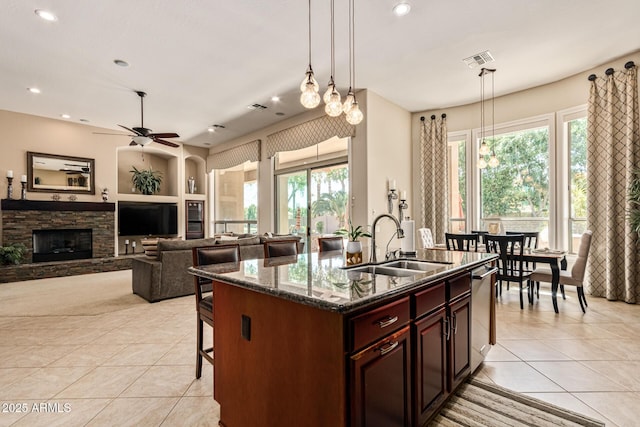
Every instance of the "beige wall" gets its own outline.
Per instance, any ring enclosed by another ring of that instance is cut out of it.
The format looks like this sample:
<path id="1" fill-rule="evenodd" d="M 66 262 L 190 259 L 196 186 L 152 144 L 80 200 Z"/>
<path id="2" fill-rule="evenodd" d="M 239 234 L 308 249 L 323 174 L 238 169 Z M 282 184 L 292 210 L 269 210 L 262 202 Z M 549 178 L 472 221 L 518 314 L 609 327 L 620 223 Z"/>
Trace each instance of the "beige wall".
<path id="1" fill-rule="evenodd" d="M 102 201 L 100 189 L 109 188 L 109 202 L 116 202 L 120 199 L 132 200 L 174 202 L 179 206 L 179 234 L 184 235 L 184 211 L 185 188 L 184 158 L 189 157 L 195 159 L 200 175 L 199 179 L 206 184 L 205 161 L 209 149 L 185 146 L 174 148 L 151 144 L 144 148 L 145 158 L 152 160 L 154 168 L 158 167 L 163 170 L 162 196 L 144 196 L 131 194 L 130 174 L 128 172 L 133 164 L 143 167 L 141 147 L 128 147 L 129 139 L 122 136 L 93 134 L 93 132 L 114 132 L 111 130 L 65 121 L 0 110 L 0 128 L 2 132 L 0 143 L 0 198 L 5 199 L 7 195 L 6 170 L 14 170 L 14 199 L 20 197 L 19 182 L 20 176 L 27 173 L 27 151 L 91 158 L 95 160 L 95 177 L 96 195 L 76 194 L 77 201 Z M 26 197 L 31 200 L 51 200 L 54 193 L 29 192 Z M 62 201 L 69 200 L 69 195 L 59 192 Z"/>

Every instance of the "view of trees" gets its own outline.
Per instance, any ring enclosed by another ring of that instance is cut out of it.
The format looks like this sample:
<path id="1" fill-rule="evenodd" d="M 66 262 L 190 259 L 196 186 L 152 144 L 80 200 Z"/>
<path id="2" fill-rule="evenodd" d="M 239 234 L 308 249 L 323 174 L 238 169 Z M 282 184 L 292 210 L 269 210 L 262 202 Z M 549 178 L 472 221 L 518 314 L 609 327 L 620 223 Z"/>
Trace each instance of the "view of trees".
<path id="1" fill-rule="evenodd" d="M 582 119 L 574 120 L 570 122 L 570 145 L 571 167 L 570 185 L 571 195 L 571 215 L 575 218 L 586 218 L 586 194 L 587 168 L 586 158 L 587 124 L 586 117 Z"/>
<path id="2" fill-rule="evenodd" d="M 549 205 L 549 142 L 548 127 L 540 128 L 496 136 L 494 140 L 489 142 L 489 146 L 494 149 L 500 163 L 496 168 L 487 167 L 481 171 L 482 217 L 543 217 L 548 215 Z"/>

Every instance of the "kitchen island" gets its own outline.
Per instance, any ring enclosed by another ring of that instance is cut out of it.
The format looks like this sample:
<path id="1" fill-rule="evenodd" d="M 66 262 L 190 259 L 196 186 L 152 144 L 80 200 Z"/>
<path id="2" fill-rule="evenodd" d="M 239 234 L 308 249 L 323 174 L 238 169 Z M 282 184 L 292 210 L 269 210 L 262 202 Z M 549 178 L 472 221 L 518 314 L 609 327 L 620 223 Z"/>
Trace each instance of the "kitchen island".
<path id="1" fill-rule="evenodd" d="M 471 373 L 472 319 L 472 272 L 491 263 L 496 255 L 465 252 L 419 250 L 416 258 L 407 261 L 430 261 L 413 265 L 405 264 L 345 267 L 342 253 L 309 253 L 291 257 L 250 260 L 235 264 L 223 264 L 190 268 L 190 273 L 214 280 L 214 398 L 220 405 L 220 425 L 227 427 L 262 426 L 423 426 L 457 386 Z"/>

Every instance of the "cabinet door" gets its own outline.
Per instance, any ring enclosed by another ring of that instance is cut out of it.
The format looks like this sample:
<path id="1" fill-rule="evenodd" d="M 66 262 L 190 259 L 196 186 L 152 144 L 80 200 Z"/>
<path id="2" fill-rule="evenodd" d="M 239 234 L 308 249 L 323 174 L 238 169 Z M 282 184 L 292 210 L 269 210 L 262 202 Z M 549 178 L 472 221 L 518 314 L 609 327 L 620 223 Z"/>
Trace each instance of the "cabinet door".
<path id="1" fill-rule="evenodd" d="M 415 322 L 416 364 L 415 370 L 416 374 L 416 406 L 418 425 L 423 425 L 444 400 L 447 395 L 447 353 L 449 328 L 447 324 L 446 309 L 442 309 L 422 319 Z"/>
<path id="2" fill-rule="evenodd" d="M 464 380 L 470 372 L 470 322 L 471 316 L 470 295 L 450 305 L 449 318 L 451 329 L 450 352 L 450 370 L 451 374 L 449 390 L 451 391 L 456 388 L 458 384 Z"/>
<path id="3" fill-rule="evenodd" d="M 411 356 L 409 334 L 409 325 L 395 333 L 384 338 L 358 353 L 350 357 L 351 381 L 351 409 L 352 427 L 402 427 L 411 425 Z"/>
<path id="4" fill-rule="evenodd" d="M 186 239 L 195 239 L 204 238 L 204 201 L 198 201 L 186 200 Z"/>

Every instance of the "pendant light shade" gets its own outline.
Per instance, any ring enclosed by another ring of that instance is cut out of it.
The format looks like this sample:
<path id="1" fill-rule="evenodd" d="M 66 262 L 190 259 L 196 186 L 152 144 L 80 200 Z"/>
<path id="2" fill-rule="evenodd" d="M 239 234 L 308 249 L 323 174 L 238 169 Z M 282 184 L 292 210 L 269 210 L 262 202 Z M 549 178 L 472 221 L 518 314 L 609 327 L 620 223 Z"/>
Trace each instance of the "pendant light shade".
<path id="1" fill-rule="evenodd" d="M 488 163 L 489 166 L 493 168 L 497 167 L 499 165 L 499 161 L 496 156 L 495 153 L 496 152 L 493 152 Z"/>
<path id="2" fill-rule="evenodd" d="M 346 115 L 351 108 L 355 99 L 354 94 L 351 87 L 350 87 L 344 102 L 343 105 L 343 111 Z"/>
<path id="3" fill-rule="evenodd" d="M 481 156 L 479 159 L 477 164 L 479 169 L 484 169 L 487 167 L 487 163 L 485 159 Z"/>
<path id="4" fill-rule="evenodd" d="M 308 68 L 305 74 L 305 77 L 301 84 L 300 88 L 302 92 L 300 99 L 301 104 L 306 108 L 311 109 L 316 107 L 320 104 L 319 85 L 315 78 L 311 63 L 311 0 L 308 1 L 308 41 L 309 63 Z"/>
<path id="5" fill-rule="evenodd" d="M 480 146 L 479 150 L 479 154 L 483 155 L 488 155 L 490 152 L 490 150 L 485 140 L 483 139 Z"/>
<path id="6" fill-rule="evenodd" d="M 352 106 L 346 114 L 346 119 L 349 124 L 356 125 L 360 123 L 363 119 L 363 114 L 360 109 L 357 101 L 354 99 Z"/>
<path id="7" fill-rule="evenodd" d="M 495 151 L 490 148 L 486 141 L 486 129 L 485 114 L 486 110 L 485 106 L 486 102 L 485 95 L 485 88 L 484 79 L 487 74 L 491 74 L 492 78 L 492 94 L 491 98 L 492 102 L 492 136 L 490 140 L 491 144 L 495 146 L 495 110 L 494 105 L 495 101 L 494 96 L 494 82 L 493 77 L 495 69 L 482 68 L 479 76 L 481 79 L 481 94 L 480 107 L 481 111 L 480 144 L 478 151 L 479 157 L 478 164 L 478 168 L 483 169 L 488 166 L 494 168 L 499 165 L 499 161 L 495 153 Z M 487 162 L 487 156 L 491 155 Z"/>
<path id="8" fill-rule="evenodd" d="M 339 93 L 334 88 L 332 93 L 330 94 L 329 101 L 325 107 L 325 111 L 329 116 L 333 117 L 337 117 L 341 115 L 343 111 L 342 108 L 341 97 Z"/>

